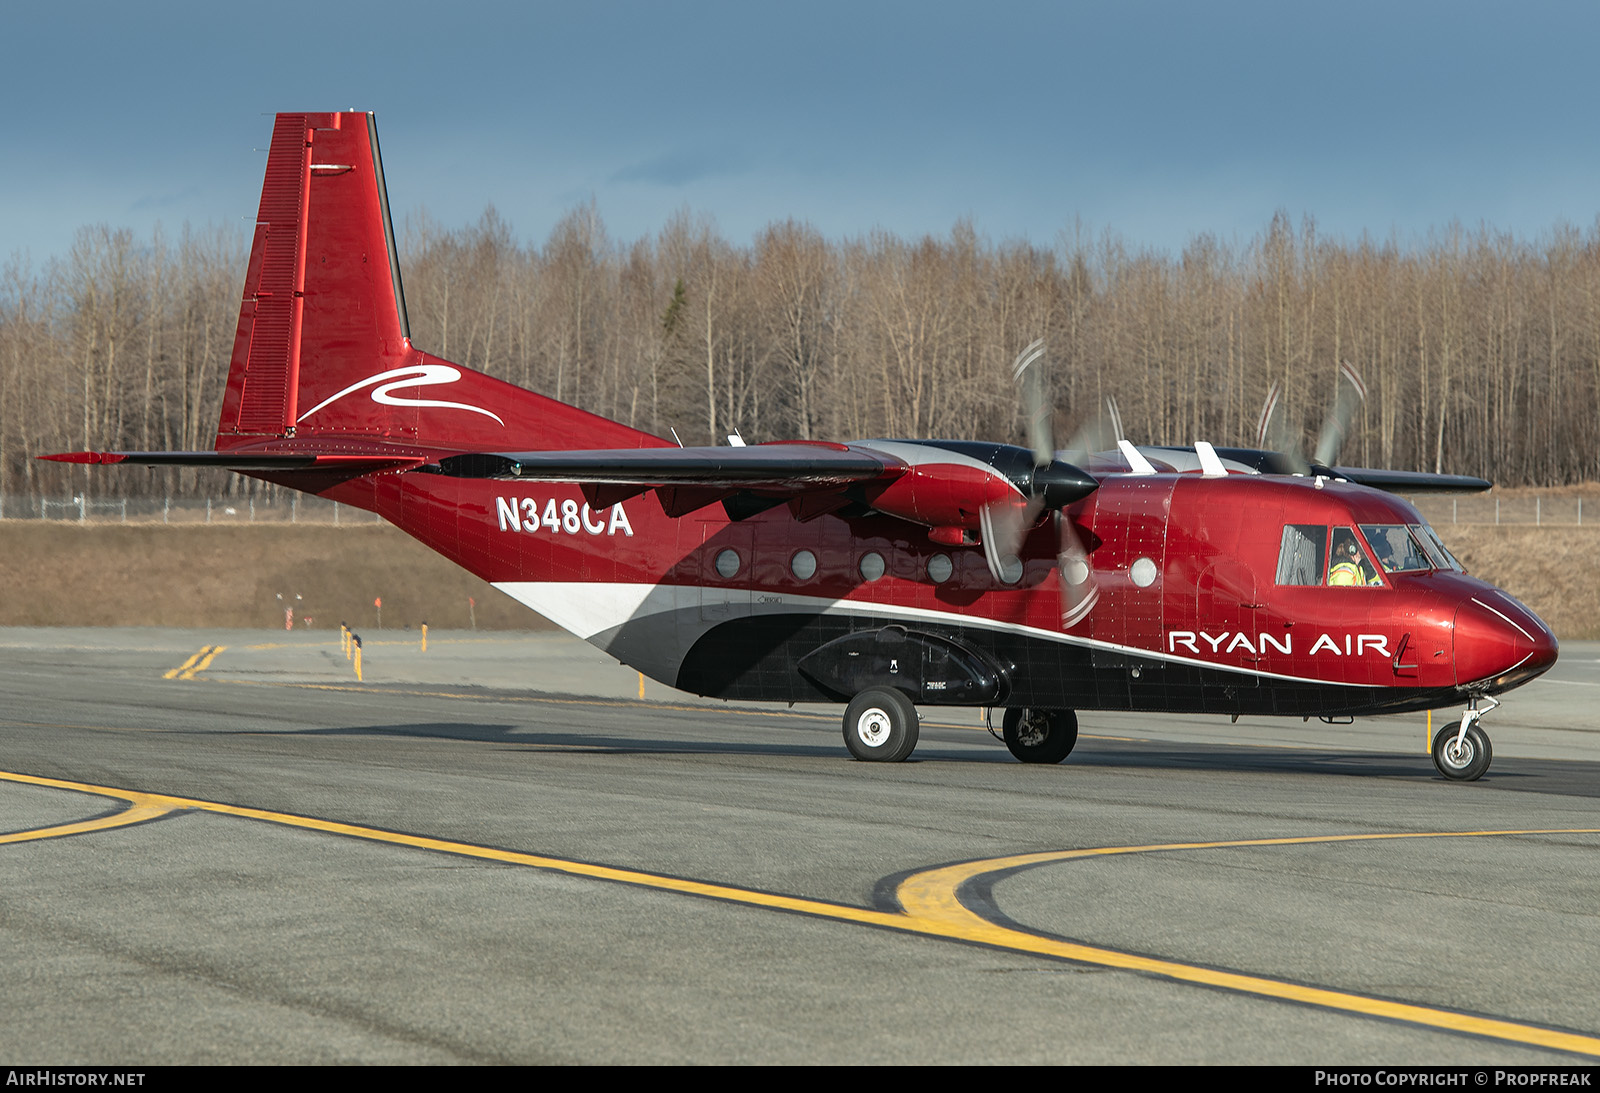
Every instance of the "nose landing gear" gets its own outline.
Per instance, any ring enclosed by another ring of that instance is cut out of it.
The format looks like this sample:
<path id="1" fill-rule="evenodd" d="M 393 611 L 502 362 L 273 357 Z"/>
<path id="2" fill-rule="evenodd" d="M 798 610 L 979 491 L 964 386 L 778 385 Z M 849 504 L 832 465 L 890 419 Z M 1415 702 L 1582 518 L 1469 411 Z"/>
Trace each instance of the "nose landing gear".
<path id="1" fill-rule="evenodd" d="M 1446 726 L 1437 733 L 1432 742 L 1432 756 L 1435 767 L 1441 775 L 1452 780 L 1470 781 L 1479 779 L 1488 769 L 1492 760 L 1492 751 L 1489 739 L 1478 723 L 1484 715 L 1500 705 L 1499 700 L 1486 695 L 1484 700 L 1491 704 L 1485 709 L 1478 709 L 1479 698 L 1471 698 L 1467 709 L 1463 712 L 1459 726 Z"/>

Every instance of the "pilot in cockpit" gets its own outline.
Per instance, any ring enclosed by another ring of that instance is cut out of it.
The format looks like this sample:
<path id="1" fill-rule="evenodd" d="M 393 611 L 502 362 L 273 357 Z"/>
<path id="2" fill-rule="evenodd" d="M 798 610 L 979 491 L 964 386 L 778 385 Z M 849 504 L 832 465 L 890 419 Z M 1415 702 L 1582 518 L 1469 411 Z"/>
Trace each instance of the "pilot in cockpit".
<path id="1" fill-rule="evenodd" d="M 1337 528 L 1334 532 L 1331 554 L 1332 563 L 1328 569 L 1327 586 L 1363 586 L 1381 583 L 1374 568 L 1366 559 L 1351 530 L 1347 528 Z"/>

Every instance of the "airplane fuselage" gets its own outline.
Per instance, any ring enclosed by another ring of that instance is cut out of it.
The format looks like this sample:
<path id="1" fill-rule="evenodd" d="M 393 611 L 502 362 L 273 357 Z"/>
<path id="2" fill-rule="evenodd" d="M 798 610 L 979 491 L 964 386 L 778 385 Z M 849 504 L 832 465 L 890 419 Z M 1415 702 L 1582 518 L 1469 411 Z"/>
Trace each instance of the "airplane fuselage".
<path id="1" fill-rule="evenodd" d="M 925 528 L 883 515 L 827 513 L 802 522 L 784 505 L 735 522 L 716 504 L 674 519 L 649 493 L 596 509 L 575 485 L 463 479 L 413 472 L 376 476 L 337 486 L 328 495 L 368 507 L 542 614 L 656 680 L 696 694 L 763 701 L 843 701 L 866 681 L 901 687 L 920 703 L 1335 716 L 1432 708 L 1508 689 L 1546 669 L 1557 645 L 1538 617 L 1506 593 L 1450 567 L 1372 575 L 1370 585 L 1286 584 L 1278 579 L 1286 526 L 1327 530 L 1419 527 L 1426 523 L 1412 506 L 1391 495 L 1349 484 L 1279 476 L 1108 475 L 1094 494 L 1065 510 L 1084 542 L 1097 600 L 1064 626 L 1056 541 L 1047 520 L 1025 540 L 1021 578 L 1009 585 L 992 574 L 980 548 L 934 543 Z M 978 667 L 952 670 L 939 657 L 965 651 Z M 853 649 L 847 638 L 878 633 L 876 643 Z M 845 642 L 819 662 L 818 649 Z"/>

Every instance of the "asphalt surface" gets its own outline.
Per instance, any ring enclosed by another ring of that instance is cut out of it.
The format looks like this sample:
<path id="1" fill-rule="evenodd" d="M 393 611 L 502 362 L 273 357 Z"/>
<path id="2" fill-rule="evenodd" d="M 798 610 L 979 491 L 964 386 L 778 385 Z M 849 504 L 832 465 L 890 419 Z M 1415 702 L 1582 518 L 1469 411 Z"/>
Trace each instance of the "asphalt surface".
<path id="1" fill-rule="evenodd" d="M 1486 719 L 1496 762 L 1480 783 L 1447 783 L 1432 770 L 1422 715 L 1332 726 L 1288 720 L 1083 714 L 1079 748 L 1059 768 L 1018 765 L 970 711 L 925 711 L 921 745 L 905 765 L 854 763 L 841 743 L 837 709 L 725 705 L 670 692 L 561 635 L 432 634 L 426 654 L 413 633 L 364 634 L 362 683 L 329 633 L 0 629 L 0 1059 L 25 1065 L 223 1062 L 594 1062 L 1591 1064 L 1600 1054 L 1600 717 L 1600 645 L 1568 643 L 1556 668 Z"/>

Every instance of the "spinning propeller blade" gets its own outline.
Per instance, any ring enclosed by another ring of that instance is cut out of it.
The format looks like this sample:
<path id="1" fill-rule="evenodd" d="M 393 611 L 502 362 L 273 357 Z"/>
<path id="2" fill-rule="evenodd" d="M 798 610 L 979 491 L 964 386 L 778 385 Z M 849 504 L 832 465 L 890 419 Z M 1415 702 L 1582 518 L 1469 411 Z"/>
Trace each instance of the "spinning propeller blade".
<path id="1" fill-rule="evenodd" d="M 1021 550 L 1027 535 L 1046 509 L 1053 511 L 1064 627 L 1073 625 L 1087 616 L 1097 598 L 1088 555 L 1063 506 L 1083 496 L 1082 483 L 1089 477 L 1072 465 L 1056 459 L 1052 426 L 1053 410 L 1048 401 L 1044 376 L 1044 341 L 1040 339 L 1030 343 L 1014 361 L 1013 378 L 1018 384 L 1035 464 L 1029 488 L 1021 495 L 988 504 L 980 514 L 980 527 L 986 560 L 996 580 L 1013 584 L 1022 576 Z M 1114 400 L 1108 400 L 1109 424 L 1096 432 L 1109 432 L 1120 438 L 1121 430 Z M 1068 451 L 1077 451 L 1076 443 Z"/>
<path id="2" fill-rule="evenodd" d="M 1334 404 L 1325 420 L 1314 454 L 1314 462 L 1324 466 L 1332 466 L 1336 461 L 1341 447 L 1366 397 L 1366 387 L 1356 369 L 1346 360 L 1340 363 L 1340 376 Z"/>
<path id="3" fill-rule="evenodd" d="M 1282 382 L 1274 381 L 1269 390 L 1257 423 L 1255 442 L 1257 448 L 1280 453 L 1284 459 L 1284 469 L 1293 474 L 1311 474 L 1314 466 L 1325 469 L 1333 465 L 1344 440 L 1349 434 L 1366 396 L 1366 387 L 1358 371 L 1347 361 L 1341 361 L 1335 399 L 1323 421 L 1316 446 L 1309 461 L 1304 452 L 1302 442 L 1282 412 Z"/>

